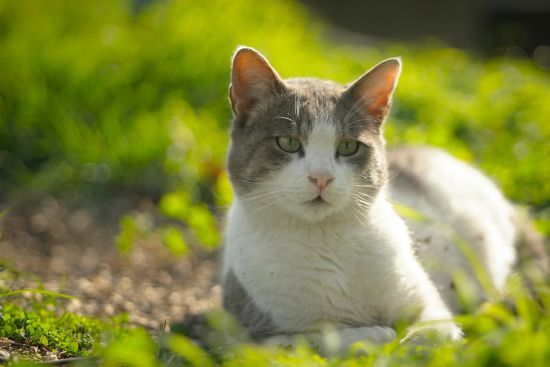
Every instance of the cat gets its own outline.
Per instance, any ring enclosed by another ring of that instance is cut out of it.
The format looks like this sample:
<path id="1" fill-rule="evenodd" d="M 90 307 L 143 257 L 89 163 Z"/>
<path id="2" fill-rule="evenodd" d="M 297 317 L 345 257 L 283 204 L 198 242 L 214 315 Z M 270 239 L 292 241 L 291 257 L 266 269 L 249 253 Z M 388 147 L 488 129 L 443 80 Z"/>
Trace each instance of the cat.
<path id="1" fill-rule="evenodd" d="M 501 291 L 517 257 L 514 245 L 517 236 L 514 209 L 492 182 L 476 170 L 441 151 L 431 148 L 410 147 L 386 151 L 383 130 L 401 70 L 401 59 L 393 58 L 381 62 L 348 86 L 312 78 L 283 79 L 259 52 L 249 47 L 239 47 L 233 57 L 229 97 L 234 116 L 227 164 L 234 197 L 227 219 L 221 271 L 224 307 L 246 327 L 253 338 L 266 343 L 292 344 L 301 336 L 322 348 L 326 340 L 322 330 L 330 330 L 338 350 L 342 351 L 356 341 L 383 343 L 396 339 L 395 324 L 402 319 L 412 323 L 404 341 L 436 335 L 437 339 L 460 340 L 463 332 L 451 317 L 461 306 L 454 293 L 453 272 L 460 269 L 475 282 L 474 272 L 456 242 L 458 237 L 472 249 L 485 269 L 492 287 Z M 422 214 L 424 220 L 406 221 L 397 213 L 391 201 L 398 201 L 405 207 Z M 483 289 L 478 286 L 479 299 L 483 298 Z"/>

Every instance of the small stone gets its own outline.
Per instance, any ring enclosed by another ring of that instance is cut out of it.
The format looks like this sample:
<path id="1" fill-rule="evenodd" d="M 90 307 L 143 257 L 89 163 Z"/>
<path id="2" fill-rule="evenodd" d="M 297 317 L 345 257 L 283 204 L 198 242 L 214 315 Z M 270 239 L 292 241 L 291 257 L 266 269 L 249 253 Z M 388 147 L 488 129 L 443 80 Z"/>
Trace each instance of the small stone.
<path id="1" fill-rule="evenodd" d="M 45 360 L 46 359 L 51 361 L 58 360 L 58 356 L 55 353 L 51 352 L 47 352 L 45 356 Z"/>
<path id="2" fill-rule="evenodd" d="M 11 355 L 10 354 L 9 352 L 5 350 L 0 348 L 0 361 L 4 361 L 9 360 Z"/>

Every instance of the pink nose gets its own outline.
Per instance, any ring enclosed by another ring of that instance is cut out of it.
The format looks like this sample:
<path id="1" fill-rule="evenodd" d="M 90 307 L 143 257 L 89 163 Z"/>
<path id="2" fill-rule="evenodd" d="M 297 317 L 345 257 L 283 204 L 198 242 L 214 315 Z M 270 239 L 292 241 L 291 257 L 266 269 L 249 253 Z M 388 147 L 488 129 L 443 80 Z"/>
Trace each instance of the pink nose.
<path id="1" fill-rule="evenodd" d="M 318 188 L 319 192 L 323 191 L 328 185 L 334 181 L 334 177 L 331 176 L 326 174 L 318 174 L 320 175 L 308 176 L 309 180 Z"/>

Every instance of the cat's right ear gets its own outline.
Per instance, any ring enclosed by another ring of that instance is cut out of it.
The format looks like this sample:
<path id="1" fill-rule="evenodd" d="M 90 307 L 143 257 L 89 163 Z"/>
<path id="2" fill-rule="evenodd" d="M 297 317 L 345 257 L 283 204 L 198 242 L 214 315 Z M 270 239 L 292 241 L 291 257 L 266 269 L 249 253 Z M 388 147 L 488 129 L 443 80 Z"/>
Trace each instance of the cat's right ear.
<path id="1" fill-rule="evenodd" d="M 253 49 L 248 47 L 239 47 L 233 56 L 231 82 L 229 90 L 229 96 L 234 114 L 241 119 L 245 119 L 252 108 L 258 101 L 269 98 L 285 89 L 281 79 L 265 58 L 260 53 Z"/>
<path id="2" fill-rule="evenodd" d="M 401 62 L 400 58 L 392 58 L 384 61 L 375 66 L 353 83 L 345 92 L 345 96 L 350 97 L 365 113 L 369 115 L 378 126 L 382 124 L 388 113 L 392 102 L 392 96 L 398 81 L 401 70 Z"/>

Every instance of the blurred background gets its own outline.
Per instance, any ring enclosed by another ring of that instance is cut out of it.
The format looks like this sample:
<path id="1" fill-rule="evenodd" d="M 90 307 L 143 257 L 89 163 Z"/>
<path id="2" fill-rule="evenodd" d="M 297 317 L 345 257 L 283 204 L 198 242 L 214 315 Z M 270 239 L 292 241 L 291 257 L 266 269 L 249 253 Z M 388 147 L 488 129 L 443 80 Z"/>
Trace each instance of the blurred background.
<path id="1" fill-rule="evenodd" d="M 224 167 L 231 113 L 227 99 L 231 55 L 238 45 L 249 45 L 263 52 L 283 77 L 314 76 L 344 83 L 354 79 L 383 58 L 399 55 L 403 57 L 404 69 L 385 131 L 389 144 L 427 144 L 441 147 L 484 170 L 513 201 L 529 209 L 539 230 L 550 235 L 550 2 L 541 0 L 425 1 L 388 0 L 383 2 L 363 1 L 266 0 L 255 4 L 244 0 L 222 1 L 41 0 L 16 1 L 0 0 L 0 206 L 1 218 L 0 257 L 4 267 L 13 267 L 32 275 L 21 280 L 0 283 L 0 287 L 23 288 L 37 285 L 79 296 L 68 306 L 83 313 L 109 315 L 128 311 L 133 322 L 156 328 L 166 319 L 176 319 L 186 313 L 218 303 L 219 290 L 215 284 L 215 250 L 220 244 L 221 219 L 232 195 Z"/>
<path id="2" fill-rule="evenodd" d="M 303 3 L 321 15 L 332 25 L 348 32 L 352 32 L 372 39 L 385 40 L 389 39 L 406 42 L 414 42 L 424 38 L 435 38 L 443 41 L 450 46 L 465 49 L 483 57 L 503 56 L 520 57 L 531 57 L 538 66 L 545 69 L 550 68 L 550 53 L 548 46 L 550 35 L 550 2 L 542 0 L 528 0 L 524 1 L 506 0 L 471 0 L 442 2 L 434 0 L 424 0 L 416 3 L 404 0 L 391 0 L 382 2 L 345 0 L 337 2 L 318 0 L 303 0 Z"/>

